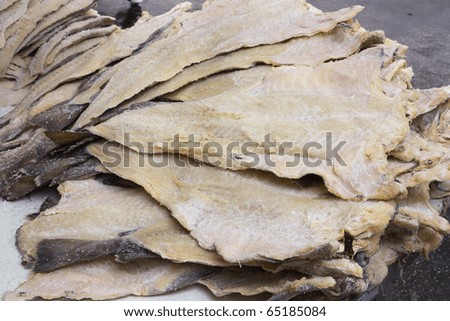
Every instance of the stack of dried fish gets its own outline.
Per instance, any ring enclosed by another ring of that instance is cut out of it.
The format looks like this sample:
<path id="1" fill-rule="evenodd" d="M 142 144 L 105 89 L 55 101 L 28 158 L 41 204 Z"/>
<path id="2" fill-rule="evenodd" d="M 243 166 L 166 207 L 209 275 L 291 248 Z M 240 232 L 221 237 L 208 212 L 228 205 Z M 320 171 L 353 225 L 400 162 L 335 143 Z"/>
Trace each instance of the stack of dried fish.
<path id="1" fill-rule="evenodd" d="M 389 266 L 402 255 L 417 252 L 427 254 L 437 248 L 450 229 L 450 224 L 442 217 L 450 191 L 450 120 L 449 105 L 450 87 L 415 91 L 411 86 L 412 71 L 405 62 L 406 47 L 384 37 L 383 31 L 368 32 L 353 19 L 363 8 L 356 6 L 327 14 L 300 0 L 208 0 L 200 11 L 189 12 L 190 4 L 184 2 L 160 17 L 143 16 L 131 29 L 119 30 L 110 19 L 90 9 L 94 1 L 78 0 L 44 1 L 12 1 L 1 10 L 3 43 L 0 52 L 1 91 L 9 93 L 5 104 L 15 107 L 0 120 L 0 194 L 7 199 L 16 199 L 47 183 L 59 184 L 60 201 L 20 228 L 16 242 L 26 264 L 36 273 L 14 291 L 5 295 L 5 299 L 111 299 L 131 295 L 147 296 L 165 293 L 198 283 L 220 296 L 236 293 L 248 296 L 271 292 L 273 299 L 335 299 L 354 298 L 382 282 Z"/>

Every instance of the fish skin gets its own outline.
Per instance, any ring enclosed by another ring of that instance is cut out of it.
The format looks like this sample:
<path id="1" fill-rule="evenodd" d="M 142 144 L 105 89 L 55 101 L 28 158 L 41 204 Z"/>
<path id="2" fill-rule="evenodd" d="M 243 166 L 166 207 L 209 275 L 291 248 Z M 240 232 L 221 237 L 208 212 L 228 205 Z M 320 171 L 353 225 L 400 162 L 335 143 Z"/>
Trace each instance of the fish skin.
<path id="1" fill-rule="evenodd" d="M 72 239 L 42 239 L 37 245 L 37 250 L 36 261 L 30 262 L 34 272 L 50 272 L 66 266 L 81 262 L 87 262 L 113 255 L 128 254 L 128 253 L 137 254 L 144 254 L 148 258 L 150 254 L 154 259 L 159 257 L 133 243 L 121 238 L 100 241 L 88 241 Z"/>
<path id="2" fill-rule="evenodd" d="M 217 253 L 205 250 L 189 235 L 169 213 L 141 188 L 127 188 L 115 186 L 108 186 L 99 181 L 90 179 L 79 181 L 69 181 L 62 184 L 59 188 L 62 197 L 59 204 L 42 213 L 34 220 L 23 225 L 17 233 L 17 245 L 28 267 L 40 272 L 56 269 L 63 266 L 110 255 L 116 255 L 123 258 L 126 254 L 137 256 L 143 255 L 148 256 L 149 253 L 172 261 L 217 266 L 230 266 Z M 82 200 L 85 206 L 78 206 Z M 133 214 L 123 215 L 132 211 Z"/>

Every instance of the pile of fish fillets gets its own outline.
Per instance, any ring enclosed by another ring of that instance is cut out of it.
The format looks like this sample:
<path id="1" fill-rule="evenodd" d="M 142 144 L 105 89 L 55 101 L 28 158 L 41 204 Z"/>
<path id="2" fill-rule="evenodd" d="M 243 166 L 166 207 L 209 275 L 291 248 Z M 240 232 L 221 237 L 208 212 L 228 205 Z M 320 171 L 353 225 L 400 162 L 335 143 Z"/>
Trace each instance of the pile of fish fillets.
<path id="1" fill-rule="evenodd" d="M 364 8 L 357 6 L 324 13 L 302 0 L 208 0 L 199 11 L 190 12 L 190 3 L 182 3 L 163 15 L 153 17 L 146 13 L 129 30 L 116 27 L 112 18 L 101 16 L 93 8 L 95 0 L 6 0 L 0 6 L 0 105 L 4 115 L 0 121 L 0 197 L 9 200 L 19 199 L 41 186 L 57 186 L 62 197 L 56 205 L 46 201 L 39 213 L 17 231 L 17 245 L 26 267 L 34 271 L 29 280 L 4 296 L 5 300 L 58 299 L 114 299 L 130 295 L 151 297 L 200 283 L 218 297 L 234 294 L 252 296 L 265 293 L 272 300 L 354 299 L 383 282 L 390 264 L 411 253 L 427 254 L 439 247 L 444 236 L 450 232 L 450 223 L 443 218 L 450 193 L 450 87 L 420 90 L 411 87 L 412 71 L 405 59 L 406 47 L 385 37 L 382 31 L 366 31 L 354 18 Z"/>

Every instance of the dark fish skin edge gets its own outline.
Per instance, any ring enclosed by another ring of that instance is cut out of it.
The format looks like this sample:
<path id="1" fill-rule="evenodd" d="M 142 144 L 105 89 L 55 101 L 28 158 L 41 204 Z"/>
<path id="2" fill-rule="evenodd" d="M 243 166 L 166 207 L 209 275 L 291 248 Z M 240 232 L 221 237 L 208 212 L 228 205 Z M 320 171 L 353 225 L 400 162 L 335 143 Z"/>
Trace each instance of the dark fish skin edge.
<path id="1" fill-rule="evenodd" d="M 121 254 L 127 254 L 144 255 L 149 256 L 153 253 L 125 239 L 118 238 L 102 241 L 92 241 L 69 239 L 44 239 L 39 242 L 37 248 L 37 256 L 35 260 L 32 264 L 32 267 L 35 272 L 49 272 L 65 266 L 71 265 L 77 263 L 90 261 L 112 255 Z"/>
<path id="2" fill-rule="evenodd" d="M 288 291 L 283 291 L 272 296 L 268 301 L 286 301 L 290 300 L 295 297 L 319 290 L 315 287 L 310 285 L 304 285 L 296 289 Z"/>

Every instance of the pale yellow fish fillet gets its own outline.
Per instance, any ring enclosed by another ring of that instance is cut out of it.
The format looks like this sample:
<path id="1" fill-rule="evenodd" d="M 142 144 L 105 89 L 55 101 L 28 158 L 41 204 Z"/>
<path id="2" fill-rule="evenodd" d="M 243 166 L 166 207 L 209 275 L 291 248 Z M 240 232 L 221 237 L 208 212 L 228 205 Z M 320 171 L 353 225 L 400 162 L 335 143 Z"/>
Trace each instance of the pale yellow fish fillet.
<path id="1" fill-rule="evenodd" d="M 272 273 L 250 268 L 226 268 L 204 279 L 199 282 L 207 287 L 215 296 L 220 297 L 236 293 L 246 296 L 252 296 L 267 292 L 274 294 L 279 294 L 283 292 L 295 292 L 293 296 L 331 288 L 336 285 L 336 281 L 330 277 L 318 277 L 306 278 L 297 273 L 289 272 Z"/>
<path id="2" fill-rule="evenodd" d="M 430 227 L 442 234 L 450 234 L 450 223 L 445 218 L 441 217 L 441 212 L 439 211 L 430 204 L 430 199 L 429 184 L 425 183 L 408 189 L 408 198 L 399 201 L 398 213 L 418 220 L 420 224 Z"/>
<path id="3" fill-rule="evenodd" d="M 70 99 L 75 96 L 79 89 L 81 85 L 81 81 L 76 81 L 64 84 L 45 95 L 31 107 L 27 114 L 28 120 L 46 111 L 60 103 L 64 102 Z"/>
<path id="4" fill-rule="evenodd" d="M 89 10 L 78 12 L 63 19 L 55 23 L 50 27 L 45 29 L 28 42 L 26 46 L 20 50 L 20 54 L 24 56 L 29 56 L 36 51 L 43 45 L 52 37 L 59 32 L 66 28 L 73 23 L 84 20 L 88 19 L 98 14 L 96 10 L 90 9 Z"/>
<path id="5" fill-rule="evenodd" d="M 52 65 L 56 57 L 60 52 L 66 48 L 90 39 L 104 36 L 108 36 L 118 29 L 118 27 L 114 25 L 99 27 L 81 31 L 75 34 L 71 35 L 67 37 L 62 41 L 46 56 L 45 61 L 45 65 L 48 66 Z"/>
<path id="6" fill-rule="evenodd" d="M 82 242 L 70 242 L 74 240 L 86 241 L 83 245 L 90 250 L 91 255 L 99 257 L 115 253 L 121 245 L 117 238 L 130 242 L 170 260 L 180 262 L 190 262 L 218 266 L 229 266 L 217 253 L 203 249 L 198 244 L 189 234 L 170 214 L 168 210 L 157 203 L 153 198 L 140 188 L 126 188 L 106 185 L 92 179 L 86 180 L 64 182 L 59 188 L 62 198 L 57 205 L 44 212 L 34 220 L 23 225 L 17 234 L 17 245 L 23 256 L 23 260 L 38 269 L 51 270 L 58 267 L 62 260 L 53 262 L 44 256 L 51 254 L 53 259 L 58 253 L 62 256 L 66 255 L 72 257 L 71 262 L 76 263 L 75 259 L 85 260 L 90 258 L 73 252 L 72 244 L 82 245 Z M 106 249 L 102 244 L 107 244 L 95 241 L 111 241 L 109 247 L 113 253 L 100 253 Z M 38 253 L 39 245 L 42 240 L 47 240 L 46 252 Z M 63 260 L 62 265 L 70 264 L 69 260 Z"/>
<path id="7" fill-rule="evenodd" d="M 364 45 L 383 42 L 384 37 L 381 32 L 368 32 L 357 23 L 351 25 L 339 24 L 330 32 L 317 34 L 312 37 L 305 37 L 295 38 L 286 42 L 272 45 L 266 45 L 238 50 L 188 67 L 169 80 L 148 88 L 128 101 L 120 108 L 124 109 L 134 104 L 146 102 L 171 92 L 195 81 L 223 71 L 249 68 L 257 64 L 264 64 L 277 66 L 282 65 L 305 65 L 309 66 L 318 65 L 328 60 L 345 58 L 356 52 Z M 169 95 L 164 98 L 182 100 L 175 93 L 175 97 Z M 197 93 L 198 89 L 189 87 L 191 93 Z M 207 77 L 206 82 L 211 79 Z M 225 85 L 223 91 L 227 90 Z"/>
<path id="8" fill-rule="evenodd" d="M 5 46 L 5 42 L 4 33 L 7 28 L 12 24 L 18 20 L 26 13 L 28 5 L 31 0 L 18 0 L 13 3 L 0 12 L 0 49 Z"/>
<path id="9" fill-rule="evenodd" d="M 433 182 L 444 182 L 450 180 L 450 102 L 446 101 L 437 107 L 414 119 L 411 125 L 411 130 L 403 142 L 392 152 L 392 156 L 404 162 L 415 165 L 410 169 L 405 171 L 398 176 L 398 181 L 408 187 L 414 187 L 423 184 L 427 185 Z M 431 92 L 440 92 L 442 89 L 430 89 Z"/>
<path id="10" fill-rule="evenodd" d="M 375 286 L 381 284 L 388 274 L 388 267 L 392 264 L 397 261 L 398 257 L 398 253 L 396 251 L 389 247 L 389 244 L 382 244 L 379 251 L 375 255 L 371 257 L 368 265 L 366 266 L 365 271 L 367 275 L 368 282 L 371 286 Z"/>
<path id="11" fill-rule="evenodd" d="M 17 233 L 17 245 L 27 265 L 39 271 L 52 270 L 61 266 L 77 263 L 77 260 L 81 261 L 113 254 L 119 254 L 120 246 L 126 244 L 118 242 L 118 237 L 125 242 L 130 242 L 172 261 L 196 263 L 215 266 L 231 266 L 214 252 L 203 249 L 171 215 L 167 210 L 158 204 L 144 190 L 105 185 L 98 181 L 90 179 L 86 180 L 64 182 L 59 188 L 62 197 L 59 203 L 32 221 L 23 225 Z M 363 274 L 362 268 L 356 263 L 347 259 L 334 259 L 330 260 L 308 260 L 287 262 L 280 264 L 265 262 L 255 262 L 250 265 L 262 265 L 267 271 L 276 272 L 287 270 L 293 270 L 316 276 L 350 276 L 362 278 Z M 90 256 L 80 254 L 73 246 L 84 247 L 84 251 L 89 250 Z M 70 260 L 61 260 L 57 256 L 70 258 Z M 131 244 L 127 243 L 128 248 L 133 251 Z M 45 240 L 45 253 L 43 249 L 43 240 Z M 105 248 L 111 251 L 106 253 Z M 103 244 L 109 244 L 107 248 Z"/>
<path id="12" fill-rule="evenodd" d="M 0 10 L 2 11 L 6 9 L 12 5 L 16 2 L 18 2 L 18 0 L 3 0 L 0 4 Z"/>
<path id="13" fill-rule="evenodd" d="M 140 152 L 155 153 L 166 151 L 182 153 L 219 167 L 237 170 L 253 168 L 272 172 L 281 177 L 299 178 L 309 174 L 321 175 L 331 193 L 345 199 L 390 199 L 406 191 L 403 185 L 394 181 L 395 177 L 390 173 L 386 153 L 394 149 L 406 136 L 409 131 L 409 121 L 405 113 L 406 101 L 401 97 L 388 97 L 383 92 L 383 84 L 389 82 L 382 78 L 383 68 L 388 68 L 399 45 L 394 44 L 387 48 L 383 46 L 368 49 L 344 60 L 315 67 L 291 66 L 252 69 L 240 72 L 239 77 L 245 78 L 248 73 L 255 81 L 203 100 L 175 103 L 150 103 L 134 110 L 126 111 L 96 126 L 89 128 L 91 132 L 108 140 L 116 141 Z M 193 150 L 172 145 L 178 135 L 181 142 L 198 142 L 199 146 Z M 332 152 L 333 147 L 339 149 L 337 156 Z M 268 140 L 274 142 L 271 149 Z M 253 76 L 260 71 L 260 76 Z"/>
<path id="14" fill-rule="evenodd" d="M 90 79 L 86 83 L 77 95 L 73 98 L 69 104 L 77 105 L 88 104 L 92 102 L 101 90 L 102 86 L 106 85 L 113 75 L 120 69 L 121 62 L 110 67 L 106 67 L 99 71 Z"/>
<path id="15" fill-rule="evenodd" d="M 30 44 L 38 40 L 41 36 L 49 31 L 61 23 L 63 23 L 68 20 L 77 15 L 91 14 L 92 10 L 90 9 L 96 5 L 96 1 L 76 0 L 70 0 L 56 10 L 50 14 L 45 16 L 37 22 L 36 27 L 31 31 L 20 45 L 17 51 L 21 50 Z M 41 6 L 46 4 L 41 0 Z M 42 8 L 37 9 L 42 11 Z"/>
<path id="16" fill-rule="evenodd" d="M 0 107 L 12 107 L 17 105 L 23 98 L 28 92 L 30 88 L 28 87 L 16 90 L 14 88 L 15 82 L 12 80 L 1 79 L 0 82 Z"/>
<path id="17" fill-rule="evenodd" d="M 328 258 L 335 255 L 346 231 L 358 239 L 368 238 L 383 231 L 394 214 L 394 205 L 384 202 L 358 202 L 344 201 L 328 194 L 323 187 L 311 188 L 300 188 L 292 182 L 278 178 L 269 173 L 255 171 L 239 172 L 229 171 L 205 165 L 189 163 L 189 159 L 179 155 L 142 155 L 113 143 L 99 143 L 88 146 L 88 152 L 99 159 L 107 169 L 120 176 L 141 185 L 157 200 L 169 209 L 174 217 L 187 229 L 203 248 L 217 251 L 226 261 L 234 263 L 264 260 L 283 260 L 291 258 Z"/>
<path id="18" fill-rule="evenodd" d="M 102 37 L 97 37 L 86 40 L 81 43 L 75 44 L 66 48 L 59 52 L 52 64 L 48 66 L 44 69 L 43 74 L 47 74 L 58 68 L 62 65 L 69 62 L 70 60 L 74 59 L 85 52 L 108 40 L 108 36 L 100 36 Z"/>
<path id="19" fill-rule="evenodd" d="M 56 88 L 40 98 L 27 110 L 17 115 L 12 121 L 1 129 L 5 132 L 18 130 L 21 131 L 32 126 L 31 122 L 34 117 L 39 117 L 39 115 L 48 111 L 59 104 L 66 102 L 76 95 L 81 84 L 80 81 L 75 81 L 70 83 L 62 84 L 60 87 Z M 30 88 L 26 86 L 25 94 L 29 93 Z M 52 124 L 57 122 L 52 119 Z M 25 91 L 21 89 L 18 92 Z"/>
<path id="20" fill-rule="evenodd" d="M 447 156 L 432 168 L 424 168 L 418 171 L 413 171 L 402 174 L 397 178 L 399 182 L 405 186 L 410 187 L 414 187 L 421 184 L 428 184 L 434 181 L 446 181 L 450 180 L 450 158 Z"/>
<path id="21" fill-rule="evenodd" d="M 450 86 L 446 86 L 446 87 L 426 89 L 424 90 L 417 90 L 421 98 L 416 102 L 417 106 L 417 116 L 425 114 L 433 110 L 448 100 L 450 96 Z"/>
<path id="22" fill-rule="evenodd" d="M 36 273 L 27 281 L 23 283 L 15 290 L 4 295 L 3 300 L 30 300 L 37 298 L 48 300 L 61 299 L 81 300 L 85 299 L 98 300 L 111 300 L 131 295 L 138 296 L 153 296 L 175 291 L 195 283 L 212 272 L 211 268 L 193 264 L 178 264 L 163 260 L 141 260 L 126 264 L 119 264 L 110 259 L 105 259 L 92 262 L 70 266 L 48 273 Z"/>
<path id="23" fill-rule="evenodd" d="M 4 36 L 6 40 L 5 46 L 0 49 L 0 76 L 4 75 L 6 69 L 15 53 L 19 51 L 22 45 L 27 44 L 27 39 L 52 24 L 53 21 L 52 16 L 66 15 L 90 7 L 94 0 L 30 0 L 27 13 L 14 23 L 5 31 Z"/>
<path id="24" fill-rule="evenodd" d="M 112 24 L 113 20 L 108 17 L 101 17 L 93 15 L 93 16 L 87 19 L 75 22 L 69 25 L 49 39 L 46 43 L 40 46 L 38 50 L 34 56 L 29 67 L 31 75 L 41 74 L 46 66 L 46 58 L 53 49 L 58 45 L 68 36 L 73 35 L 73 34 L 89 28 L 105 25 Z M 53 56 L 52 62 L 54 58 Z"/>
<path id="25" fill-rule="evenodd" d="M 415 166 L 414 170 L 418 171 L 424 168 L 431 168 L 437 165 L 445 158 L 448 153 L 448 149 L 438 142 L 431 141 L 415 131 L 410 131 L 406 137 L 389 155 L 403 162 L 408 163 L 415 162 Z"/>
<path id="26" fill-rule="evenodd" d="M 131 55 L 142 44 L 149 40 L 151 36 L 170 27 L 178 15 L 189 9 L 189 6 L 181 4 L 177 6 L 169 12 L 163 15 L 151 18 L 146 14 L 131 28 L 124 30 L 119 30 L 110 35 L 106 41 L 88 51 L 63 65 L 50 73 L 41 77 L 31 88 L 30 92 L 22 101 L 12 113 L 2 119 L 5 122 L 9 120 L 13 123 L 16 116 L 28 108 L 35 101 L 61 84 L 68 81 L 82 78 L 101 69 L 111 63 Z M 17 135 L 19 130 L 12 131 L 2 128 L 0 131 L 0 139 L 7 140 Z M 14 124 L 14 128 L 20 128 L 20 124 Z"/>
<path id="27" fill-rule="evenodd" d="M 431 252 L 435 251 L 441 244 L 444 236 L 432 228 L 425 226 L 420 225 L 416 233 L 410 235 L 406 234 L 390 234 L 387 239 L 391 244 L 391 248 L 398 253 L 405 254 L 417 253 L 424 254 L 426 257 Z"/>
<path id="28" fill-rule="evenodd" d="M 244 2 L 236 0 L 216 0 L 202 10 L 181 16 L 180 30 L 171 37 L 149 46 L 131 58 L 127 64 L 112 79 L 78 121 L 75 128 L 79 128 L 88 124 L 91 119 L 116 106 L 154 84 L 168 80 L 190 65 L 210 59 L 218 55 L 234 51 L 241 48 L 254 47 L 260 45 L 278 43 L 293 38 L 303 36 L 311 36 L 321 32 L 327 32 L 335 28 L 338 23 L 352 19 L 363 7 L 356 6 L 330 13 L 324 13 L 313 10 L 302 0 L 279 0 L 275 1 L 253 0 Z M 142 65 L 143 60 L 146 64 Z"/>
<path id="29" fill-rule="evenodd" d="M 286 270 L 292 270 L 301 272 L 315 276 L 326 276 L 341 277 L 352 276 L 358 278 L 363 278 L 363 271 L 362 267 L 351 259 L 337 258 L 339 259 L 323 260 L 296 260 L 284 262 L 280 264 L 267 263 L 263 262 L 261 263 L 263 268 L 268 271 L 275 273 Z"/>
<path id="30" fill-rule="evenodd" d="M 441 144 L 447 148 L 447 151 L 450 147 L 450 100 L 440 105 L 438 108 L 437 108 L 415 119 L 413 124 L 424 138 L 429 140 L 433 142 Z"/>

